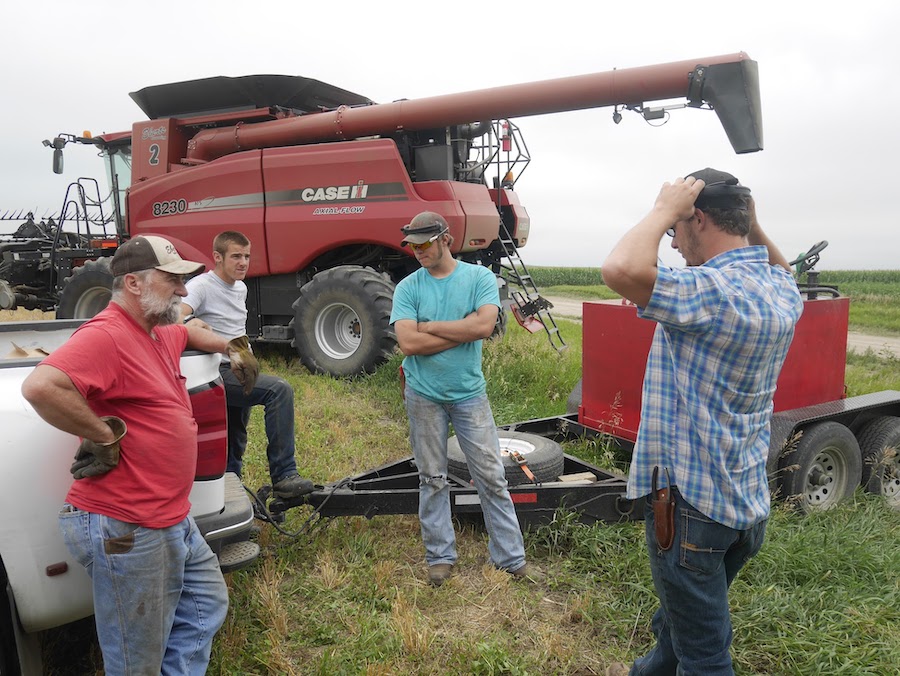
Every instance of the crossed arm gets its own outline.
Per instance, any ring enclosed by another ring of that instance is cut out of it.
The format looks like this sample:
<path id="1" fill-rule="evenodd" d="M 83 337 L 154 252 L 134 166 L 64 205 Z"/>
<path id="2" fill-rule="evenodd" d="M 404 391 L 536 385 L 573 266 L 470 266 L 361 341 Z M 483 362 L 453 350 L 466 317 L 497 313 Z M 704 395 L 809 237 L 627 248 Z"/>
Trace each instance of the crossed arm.
<path id="1" fill-rule="evenodd" d="M 487 303 L 460 320 L 419 322 L 412 320 L 399 320 L 394 323 L 400 349 L 405 355 L 432 355 L 468 342 L 472 342 L 490 337 L 496 322 L 499 309 L 496 305 Z"/>

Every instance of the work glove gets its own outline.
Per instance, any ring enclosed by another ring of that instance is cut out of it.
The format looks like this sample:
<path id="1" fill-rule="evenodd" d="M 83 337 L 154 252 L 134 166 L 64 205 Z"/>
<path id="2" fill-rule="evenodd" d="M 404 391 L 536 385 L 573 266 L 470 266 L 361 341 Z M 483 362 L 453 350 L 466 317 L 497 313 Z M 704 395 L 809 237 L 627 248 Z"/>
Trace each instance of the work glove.
<path id="1" fill-rule="evenodd" d="M 259 364 L 251 351 L 248 337 L 244 335 L 233 339 L 228 344 L 226 353 L 230 360 L 231 370 L 237 379 L 243 386 L 244 395 L 249 395 L 254 387 L 260 371 Z"/>
<path id="2" fill-rule="evenodd" d="M 83 439 L 78 449 L 73 463 L 70 470 L 76 480 L 108 473 L 118 465 L 120 456 L 120 441 L 126 434 L 128 428 L 122 419 L 112 416 L 104 416 L 99 418 L 108 425 L 116 437 L 112 442 L 105 444 L 100 444 L 87 439 Z"/>

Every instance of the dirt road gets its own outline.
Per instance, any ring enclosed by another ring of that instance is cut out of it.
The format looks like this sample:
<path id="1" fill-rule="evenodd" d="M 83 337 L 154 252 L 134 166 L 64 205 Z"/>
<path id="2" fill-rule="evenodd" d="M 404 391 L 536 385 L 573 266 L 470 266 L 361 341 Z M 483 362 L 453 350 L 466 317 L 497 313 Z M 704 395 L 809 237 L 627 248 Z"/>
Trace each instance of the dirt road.
<path id="1" fill-rule="evenodd" d="M 876 336 L 850 331 L 848 335 L 848 348 L 858 353 L 862 353 L 869 349 L 873 350 L 877 354 L 886 353 L 900 359 L 900 338 L 896 337 Z M 551 311 L 553 315 L 562 318 L 580 319 L 582 315 L 582 300 L 558 297 L 546 297 L 554 306 Z"/>

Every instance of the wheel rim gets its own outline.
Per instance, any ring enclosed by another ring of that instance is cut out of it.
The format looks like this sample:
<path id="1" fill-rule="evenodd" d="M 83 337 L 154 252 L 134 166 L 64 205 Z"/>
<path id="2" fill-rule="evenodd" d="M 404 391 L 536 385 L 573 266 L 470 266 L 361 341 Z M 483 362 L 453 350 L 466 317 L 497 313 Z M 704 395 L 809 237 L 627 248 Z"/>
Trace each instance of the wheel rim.
<path id="1" fill-rule="evenodd" d="M 333 359 L 345 359 L 353 355 L 361 345 L 361 325 L 357 313 L 348 305 L 341 303 L 333 303 L 325 308 L 316 318 L 315 327 L 315 334 L 318 345 L 327 356 Z"/>
<path id="2" fill-rule="evenodd" d="M 74 315 L 74 319 L 91 318 L 101 311 L 109 304 L 111 297 L 111 291 L 107 288 L 98 287 L 88 291 L 81 296 L 76 304 Z"/>
<path id="3" fill-rule="evenodd" d="M 881 479 L 881 491 L 884 498 L 893 506 L 900 507 L 900 454 L 895 453 L 890 457 L 884 458 Z"/>
<path id="4" fill-rule="evenodd" d="M 832 448 L 828 448 L 820 451 L 816 456 L 806 476 L 804 494 L 807 502 L 811 507 L 820 508 L 827 508 L 839 502 L 843 492 L 842 488 L 848 477 L 848 470 L 843 456 Z"/>
<path id="5" fill-rule="evenodd" d="M 509 456 L 515 451 L 525 457 L 536 449 L 535 445 L 527 440 L 514 438 L 499 437 L 501 456 Z"/>

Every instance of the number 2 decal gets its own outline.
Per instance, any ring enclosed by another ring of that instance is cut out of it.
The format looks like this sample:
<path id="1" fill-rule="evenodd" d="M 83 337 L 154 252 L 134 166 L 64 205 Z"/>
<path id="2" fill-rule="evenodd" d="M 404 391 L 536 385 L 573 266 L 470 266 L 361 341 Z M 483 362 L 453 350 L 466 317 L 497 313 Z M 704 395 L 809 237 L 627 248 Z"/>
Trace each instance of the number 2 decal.
<path id="1" fill-rule="evenodd" d="M 160 148 L 158 144 L 154 143 L 149 148 L 150 152 L 149 165 L 155 166 L 159 164 L 159 158 Z"/>

